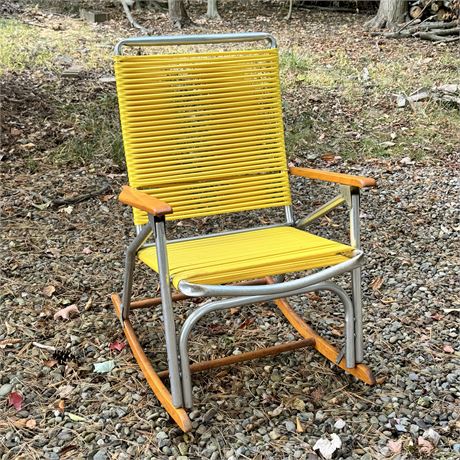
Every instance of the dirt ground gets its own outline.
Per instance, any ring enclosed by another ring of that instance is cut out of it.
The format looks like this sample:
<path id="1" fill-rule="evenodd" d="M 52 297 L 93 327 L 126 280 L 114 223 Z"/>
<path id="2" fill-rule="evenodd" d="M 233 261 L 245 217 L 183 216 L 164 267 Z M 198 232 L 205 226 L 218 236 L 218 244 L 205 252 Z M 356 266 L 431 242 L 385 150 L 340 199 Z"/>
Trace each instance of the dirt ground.
<path id="1" fill-rule="evenodd" d="M 193 25 L 182 33 L 267 30 L 279 38 L 287 146 L 290 163 L 376 177 L 379 187 L 362 193 L 363 248 L 367 255 L 364 277 L 366 360 L 377 376 L 378 385 L 370 388 L 339 371 L 316 353 L 306 350 L 194 376 L 196 408 L 191 414 L 194 430 L 185 436 L 176 428 L 153 397 L 127 346 L 120 351 L 109 346 L 125 340 L 110 305 L 110 293 L 121 290 L 124 247 L 133 235 L 130 211 L 115 199 L 126 179 L 111 62 L 112 47 L 120 38 L 135 35 L 118 8 L 106 6 L 112 20 L 95 26 L 81 21 L 70 8 L 66 13 L 49 7 L 7 2 L 1 6 L 0 39 L 1 140 L 0 379 L 0 459 L 148 458 L 311 459 L 317 458 L 314 443 L 335 433 L 342 441 L 333 458 L 458 458 L 460 454 L 460 351 L 459 347 L 460 271 L 460 114 L 458 107 L 428 101 L 398 110 L 394 96 L 437 84 L 460 83 L 458 44 L 436 46 L 416 41 L 383 41 L 370 36 L 362 26 L 368 16 L 295 9 L 292 21 L 283 20 L 287 9 L 274 4 L 225 2 L 219 22 L 204 19 L 205 4 L 190 4 Z M 191 347 L 193 360 L 208 359 L 298 338 L 272 306 L 266 304 L 208 316 L 193 333 Z M 342 342 L 343 316 L 329 295 L 295 298 L 294 306 L 320 331 L 339 346 Z M 251 213 L 247 215 L 170 224 L 168 232 L 173 236 L 267 222 L 277 213 Z M 133 314 L 141 340 L 157 368 L 166 367 L 159 310 Z M 295 213 L 302 216 L 335 194 L 334 186 L 297 180 L 292 182 Z M 338 211 L 319 221 L 310 231 L 346 241 L 346 214 Z M 135 295 L 155 295 L 157 278 L 140 265 L 136 269 Z M 163 12 L 149 11 L 141 22 L 155 33 L 175 33 Z M 68 320 L 54 319 L 56 311 L 74 305 L 77 309 Z M 114 360 L 115 368 L 108 373 L 96 373 L 94 364 Z M 176 308 L 180 324 L 194 306 L 186 301 Z M 24 399 L 13 406 L 10 395 L 17 393 Z"/>

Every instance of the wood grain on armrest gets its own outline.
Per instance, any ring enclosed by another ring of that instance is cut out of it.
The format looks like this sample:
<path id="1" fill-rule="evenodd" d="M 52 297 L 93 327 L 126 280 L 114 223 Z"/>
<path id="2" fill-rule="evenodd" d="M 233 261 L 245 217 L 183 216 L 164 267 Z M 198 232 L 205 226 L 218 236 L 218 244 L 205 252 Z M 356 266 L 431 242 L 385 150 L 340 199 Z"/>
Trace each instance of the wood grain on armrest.
<path id="1" fill-rule="evenodd" d="M 166 214 L 171 214 L 173 211 L 169 204 L 145 193 L 128 186 L 123 186 L 120 194 L 118 198 L 122 203 L 129 205 L 155 216 L 162 216 Z"/>
<path id="2" fill-rule="evenodd" d="M 289 170 L 292 175 L 336 183 L 343 185 L 358 187 L 359 188 L 372 187 L 376 185 L 375 179 L 362 176 L 357 176 L 340 173 L 324 170 L 313 169 L 297 167 L 290 167 Z"/>

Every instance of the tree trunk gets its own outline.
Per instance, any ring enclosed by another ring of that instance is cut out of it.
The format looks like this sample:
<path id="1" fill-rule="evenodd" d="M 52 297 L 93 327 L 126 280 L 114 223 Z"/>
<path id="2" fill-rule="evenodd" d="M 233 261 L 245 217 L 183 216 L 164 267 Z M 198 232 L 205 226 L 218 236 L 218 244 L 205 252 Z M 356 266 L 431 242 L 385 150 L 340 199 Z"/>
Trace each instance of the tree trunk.
<path id="1" fill-rule="evenodd" d="M 207 11 L 206 16 L 211 19 L 216 19 L 220 18 L 217 7 L 217 0 L 208 0 L 207 5 Z"/>
<path id="2" fill-rule="evenodd" d="M 378 11 L 375 17 L 366 23 L 365 26 L 371 29 L 378 29 L 387 28 L 392 29 L 399 23 L 404 22 L 404 17 L 408 7 L 407 1 L 403 0 L 380 0 L 380 3 Z"/>
<path id="3" fill-rule="evenodd" d="M 168 6 L 169 16 L 170 20 L 174 26 L 180 29 L 185 25 L 190 23 L 190 20 L 186 11 L 183 0 L 168 0 Z"/>

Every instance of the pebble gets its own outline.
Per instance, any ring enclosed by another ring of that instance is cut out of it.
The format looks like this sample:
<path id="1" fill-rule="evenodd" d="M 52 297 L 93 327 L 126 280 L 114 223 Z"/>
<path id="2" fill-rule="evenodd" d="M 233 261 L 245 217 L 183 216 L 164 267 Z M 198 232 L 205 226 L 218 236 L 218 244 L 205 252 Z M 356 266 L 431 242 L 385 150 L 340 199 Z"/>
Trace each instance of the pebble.
<path id="1" fill-rule="evenodd" d="M 93 456 L 93 460 L 105 460 L 107 459 L 106 450 L 102 450 L 102 449 L 98 451 L 97 451 L 95 455 Z"/>
<path id="2" fill-rule="evenodd" d="M 296 427 L 295 423 L 289 420 L 288 419 L 285 423 L 285 427 L 288 432 L 294 432 L 296 431 Z"/>
<path id="3" fill-rule="evenodd" d="M 269 432 L 269 435 L 270 439 L 275 440 L 279 439 L 281 436 L 280 432 L 276 429 L 276 428 Z"/>
<path id="4" fill-rule="evenodd" d="M 13 387 L 12 385 L 8 383 L 9 384 L 3 384 L 0 388 L 0 397 L 1 397 L 5 396 L 11 392 Z"/>

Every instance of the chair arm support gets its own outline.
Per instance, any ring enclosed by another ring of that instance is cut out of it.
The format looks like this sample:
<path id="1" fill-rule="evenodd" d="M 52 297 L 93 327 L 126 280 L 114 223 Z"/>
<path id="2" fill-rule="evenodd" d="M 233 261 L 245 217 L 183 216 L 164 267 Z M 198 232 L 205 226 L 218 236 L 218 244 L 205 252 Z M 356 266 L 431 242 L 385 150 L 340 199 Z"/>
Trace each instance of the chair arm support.
<path id="1" fill-rule="evenodd" d="M 357 176 L 324 170 L 313 169 L 297 167 L 290 167 L 289 171 L 292 175 L 336 183 L 343 185 L 361 188 L 372 187 L 376 185 L 375 179 L 362 176 Z"/>
<path id="2" fill-rule="evenodd" d="M 123 186 L 122 191 L 118 197 L 119 201 L 123 203 L 144 211 L 153 216 L 161 216 L 172 213 L 173 211 L 172 207 L 167 203 L 161 200 L 128 186 Z"/>

